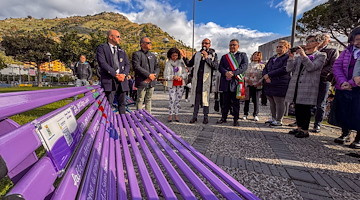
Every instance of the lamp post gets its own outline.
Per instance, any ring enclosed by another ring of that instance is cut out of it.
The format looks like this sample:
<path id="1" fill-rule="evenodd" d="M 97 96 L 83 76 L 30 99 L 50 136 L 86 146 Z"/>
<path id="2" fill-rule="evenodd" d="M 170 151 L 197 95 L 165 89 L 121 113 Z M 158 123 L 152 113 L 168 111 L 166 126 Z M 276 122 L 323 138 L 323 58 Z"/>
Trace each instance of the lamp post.
<path id="1" fill-rule="evenodd" d="M 51 66 L 50 62 L 51 58 L 51 53 L 49 52 L 47 52 L 46 55 L 48 58 L 49 66 L 49 70 L 50 74 L 49 72 L 50 80 L 50 87 L 52 84 L 52 77 L 50 73 L 51 73 Z"/>
<path id="2" fill-rule="evenodd" d="M 194 40 L 195 26 L 195 14 L 196 0 L 193 0 L 193 17 L 192 32 L 192 56 L 194 52 Z M 203 0 L 199 0 L 197 1 L 201 1 Z"/>
<path id="3" fill-rule="evenodd" d="M 293 47 L 295 39 L 296 22 L 297 10 L 297 8 L 298 0 L 295 0 L 294 3 L 294 10 L 293 14 L 292 27 L 291 42 L 291 47 Z"/>

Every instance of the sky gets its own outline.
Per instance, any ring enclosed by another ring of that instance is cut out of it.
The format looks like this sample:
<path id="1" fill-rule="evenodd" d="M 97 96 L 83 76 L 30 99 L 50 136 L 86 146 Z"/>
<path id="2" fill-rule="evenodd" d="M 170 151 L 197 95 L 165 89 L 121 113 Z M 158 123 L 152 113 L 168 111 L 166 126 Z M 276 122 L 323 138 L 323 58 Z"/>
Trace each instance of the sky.
<path id="1" fill-rule="evenodd" d="M 137 23 L 152 23 L 158 26 L 176 39 L 184 42 L 191 47 L 192 41 L 193 3 L 195 2 L 195 48 L 200 49 L 202 39 L 209 38 L 212 42 L 212 46 L 220 56 L 228 52 L 228 44 L 230 40 L 234 38 L 239 39 L 240 43 L 240 51 L 246 52 L 248 56 L 258 49 L 258 46 L 265 43 L 280 37 L 291 35 L 292 18 L 295 0 L 1 0 L 0 3 L 0 19 L 24 17 L 31 16 L 37 18 L 47 18 L 92 15 L 105 11 L 119 13 L 124 15 L 131 21 Z M 298 5 L 297 18 L 300 18 L 303 13 L 320 4 L 327 2 L 327 0 L 298 0 Z"/>

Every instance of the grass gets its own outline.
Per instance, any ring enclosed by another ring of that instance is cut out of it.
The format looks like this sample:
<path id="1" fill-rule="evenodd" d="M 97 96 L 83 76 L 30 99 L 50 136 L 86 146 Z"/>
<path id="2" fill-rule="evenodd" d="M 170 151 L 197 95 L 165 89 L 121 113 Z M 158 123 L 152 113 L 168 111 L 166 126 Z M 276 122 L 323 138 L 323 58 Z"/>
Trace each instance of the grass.
<path id="1" fill-rule="evenodd" d="M 15 115 L 9 118 L 11 119 L 18 123 L 19 125 L 23 125 L 50 112 L 66 105 L 69 103 L 69 99 L 65 99 L 60 101 L 43 106 L 20 114 Z M 6 194 L 13 186 L 13 184 L 10 179 L 7 177 L 0 180 L 0 198 Z M 0 88 L 0 93 L 10 92 L 29 91 L 35 90 L 50 89 L 54 89 L 54 86 L 53 88 L 41 87 L 25 87 L 23 88 Z M 39 158 L 41 157 L 46 153 L 45 149 L 41 146 L 36 151 L 36 153 Z"/>

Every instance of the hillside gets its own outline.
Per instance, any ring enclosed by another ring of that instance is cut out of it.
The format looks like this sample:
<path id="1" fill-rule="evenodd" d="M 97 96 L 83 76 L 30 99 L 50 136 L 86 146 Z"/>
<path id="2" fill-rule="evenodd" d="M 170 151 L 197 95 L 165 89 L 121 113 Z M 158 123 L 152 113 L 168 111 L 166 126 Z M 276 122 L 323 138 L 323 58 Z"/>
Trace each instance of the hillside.
<path id="1" fill-rule="evenodd" d="M 131 52 L 139 48 L 139 39 L 144 36 L 148 36 L 152 39 L 154 52 L 163 52 L 170 47 L 176 46 L 180 48 L 186 48 L 182 41 L 177 41 L 167 33 L 161 30 L 158 26 L 149 23 L 145 24 L 138 24 L 130 22 L 125 16 L 115 13 L 104 12 L 102 13 L 90 16 L 77 16 L 65 18 L 45 19 L 36 19 L 29 16 L 26 18 L 11 18 L 3 20 L 0 20 L 0 41 L 3 35 L 19 32 L 24 32 L 36 30 L 44 31 L 50 36 L 56 39 L 65 33 L 75 31 L 79 34 L 89 37 L 89 33 L 93 33 L 99 31 L 105 35 L 109 29 L 116 29 L 122 34 L 122 45 L 126 50 Z M 163 38 L 168 38 L 169 40 L 168 44 L 163 43 Z"/>

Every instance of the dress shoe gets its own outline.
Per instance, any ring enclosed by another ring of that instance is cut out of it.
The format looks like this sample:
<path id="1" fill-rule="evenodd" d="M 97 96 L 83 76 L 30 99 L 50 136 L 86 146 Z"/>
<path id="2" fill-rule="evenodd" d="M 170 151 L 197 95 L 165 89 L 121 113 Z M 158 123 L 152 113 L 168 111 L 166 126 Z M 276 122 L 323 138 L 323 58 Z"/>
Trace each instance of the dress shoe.
<path id="1" fill-rule="evenodd" d="M 227 120 L 225 119 L 221 119 L 217 121 L 216 124 L 220 124 L 227 123 Z"/>
<path id="2" fill-rule="evenodd" d="M 287 125 L 291 127 L 296 127 L 297 126 L 297 122 L 296 121 L 293 123 Z"/>
<path id="3" fill-rule="evenodd" d="M 295 137 L 300 138 L 304 138 L 309 137 L 309 133 L 308 132 L 300 131 L 296 134 L 295 133 Z"/>
<path id="4" fill-rule="evenodd" d="M 318 133 L 319 133 L 321 129 L 320 125 L 316 124 L 315 123 L 313 130 L 312 128 L 311 132 Z"/>
<path id="5" fill-rule="evenodd" d="M 203 120 L 203 124 L 208 124 L 208 118 L 204 118 Z"/>
<path id="6" fill-rule="evenodd" d="M 335 143 L 339 144 L 343 144 L 349 142 L 350 142 L 350 132 L 344 132 L 346 133 L 342 133 L 342 135 L 334 140 Z"/>
<path id="7" fill-rule="evenodd" d="M 233 125 L 234 126 L 239 126 L 239 122 L 236 120 L 234 120 Z"/>
<path id="8" fill-rule="evenodd" d="M 352 142 L 349 146 L 350 148 L 359 149 L 360 149 L 360 141 L 354 142 L 356 141 Z"/>
<path id="9" fill-rule="evenodd" d="M 194 123 L 198 120 L 196 118 L 192 118 L 189 123 Z"/>
<path id="10" fill-rule="evenodd" d="M 288 132 L 288 134 L 290 134 L 294 135 L 298 133 L 300 131 L 298 129 L 294 129 Z"/>

